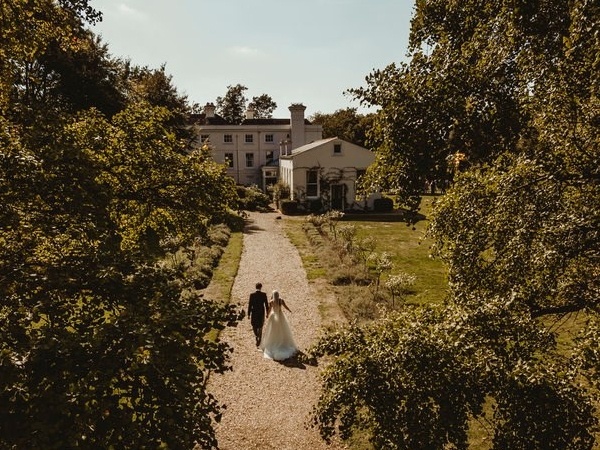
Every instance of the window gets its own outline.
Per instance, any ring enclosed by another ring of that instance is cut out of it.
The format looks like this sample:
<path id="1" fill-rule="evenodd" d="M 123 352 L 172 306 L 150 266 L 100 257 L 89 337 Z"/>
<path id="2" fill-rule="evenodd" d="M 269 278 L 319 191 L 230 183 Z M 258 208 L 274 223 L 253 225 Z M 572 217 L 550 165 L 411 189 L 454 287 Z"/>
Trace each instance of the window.
<path id="1" fill-rule="evenodd" d="M 233 138 L 232 134 L 225 134 L 223 137 L 223 142 L 226 143 L 231 143 L 233 142 Z"/>
<path id="2" fill-rule="evenodd" d="M 201 134 L 200 137 L 200 142 L 203 143 L 204 143 L 209 140 L 209 134 Z"/>
<path id="3" fill-rule="evenodd" d="M 245 137 L 245 143 L 253 143 L 253 135 L 251 134 L 246 134 Z"/>
<path id="4" fill-rule="evenodd" d="M 318 169 L 311 169 L 306 172 L 307 177 L 306 182 L 306 195 L 309 197 L 314 197 L 318 196 Z"/>
<path id="5" fill-rule="evenodd" d="M 268 143 L 273 143 L 274 141 L 274 135 L 272 134 L 265 134 L 265 142 Z"/>
<path id="6" fill-rule="evenodd" d="M 342 148 L 341 144 L 334 144 L 334 154 L 341 154 L 342 152 Z"/>
<path id="7" fill-rule="evenodd" d="M 229 168 L 233 168 L 234 166 L 234 164 L 233 153 L 225 153 L 225 161 L 227 165 Z"/>
<path id="8" fill-rule="evenodd" d="M 266 164 L 269 164 L 273 162 L 274 158 L 274 152 L 272 151 L 267 151 L 266 154 Z"/>
<path id="9" fill-rule="evenodd" d="M 246 167 L 251 168 L 249 167 L 254 167 L 254 154 L 252 153 L 247 153 L 245 154 L 246 162 Z"/>

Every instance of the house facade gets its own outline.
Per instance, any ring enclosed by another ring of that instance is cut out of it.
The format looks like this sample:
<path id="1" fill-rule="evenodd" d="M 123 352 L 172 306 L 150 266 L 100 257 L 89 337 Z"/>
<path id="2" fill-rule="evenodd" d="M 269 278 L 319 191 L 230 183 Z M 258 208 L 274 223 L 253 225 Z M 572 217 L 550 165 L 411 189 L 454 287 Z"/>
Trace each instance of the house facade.
<path id="1" fill-rule="evenodd" d="M 306 107 L 301 104 L 293 104 L 289 107 L 290 119 L 256 119 L 252 110 L 247 111 L 245 120 L 240 125 L 230 124 L 215 113 L 215 106 L 209 102 L 204 108 L 204 113 L 194 117 L 193 127 L 197 137 L 195 145 L 208 145 L 216 162 L 226 163 L 228 174 L 240 185 L 256 185 L 266 191 L 267 186 L 276 183 L 279 177 L 278 170 L 280 156 L 306 144 L 322 138 L 322 125 L 312 125 L 304 116 Z"/>
<path id="2" fill-rule="evenodd" d="M 367 168 L 375 160 L 375 154 L 367 149 L 335 137 L 315 141 L 281 154 L 279 164 L 279 176 L 281 181 L 290 187 L 291 199 L 308 204 L 313 203 L 318 204 L 323 209 L 347 210 L 373 208 L 374 199 L 382 197 L 378 194 L 372 194 L 365 198 L 357 198 L 357 182 L 360 176 L 364 174 Z M 309 206 L 310 209 L 320 209 L 319 207 L 313 208 Z"/>

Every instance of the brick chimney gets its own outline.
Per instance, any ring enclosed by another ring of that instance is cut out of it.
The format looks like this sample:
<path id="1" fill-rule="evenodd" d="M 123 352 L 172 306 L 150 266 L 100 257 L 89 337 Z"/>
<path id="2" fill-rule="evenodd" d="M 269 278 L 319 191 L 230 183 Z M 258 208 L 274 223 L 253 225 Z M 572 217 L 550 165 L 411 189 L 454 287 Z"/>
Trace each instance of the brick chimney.
<path id="1" fill-rule="evenodd" d="M 215 110 L 216 108 L 214 104 L 212 103 L 207 103 L 204 107 L 204 113 L 206 118 L 211 118 L 215 117 Z"/>
<path id="2" fill-rule="evenodd" d="M 255 109 L 251 107 L 248 107 L 246 111 L 246 119 L 254 119 L 255 117 Z"/>
<path id="3" fill-rule="evenodd" d="M 302 146 L 306 144 L 305 139 L 305 124 L 304 113 L 306 108 L 303 104 L 299 103 L 300 104 L 293 104 L 288 108 L 291 114 L 291 148 L 294 149 Z"/>

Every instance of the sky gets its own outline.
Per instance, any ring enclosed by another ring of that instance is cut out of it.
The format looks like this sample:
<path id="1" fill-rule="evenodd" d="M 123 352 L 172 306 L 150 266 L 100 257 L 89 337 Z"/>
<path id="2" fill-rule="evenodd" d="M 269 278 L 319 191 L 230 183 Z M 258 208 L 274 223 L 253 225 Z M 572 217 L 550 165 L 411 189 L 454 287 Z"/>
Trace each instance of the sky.
<path id="1" fill-rule="evenodd" d="M 111 56 L 130 60 L 135 65 L 158 69 L 163 63 L 179 93 L 187 95 L 190 102 L 203 105 L 225 95 L 228 86 L 242 84 L 248 88 L 244 95 L 249 99 L 264 94 L 269 94 L 278 106 L 274 113 L 275 118 L 289 118 L 288 108 L 293 102 L 306 105 L 305 117 L 309 117 L 317 112 L 329 114 L 353 106 L 363 113 L 368 111 L 344 91 L 366 85 L 365 77 L 375 70 L 406 60 L 409 30 L 414 0 L 90 0 L 91 5 L 103 13 L 103 21 L 91 28 L 108 46 Z"/>

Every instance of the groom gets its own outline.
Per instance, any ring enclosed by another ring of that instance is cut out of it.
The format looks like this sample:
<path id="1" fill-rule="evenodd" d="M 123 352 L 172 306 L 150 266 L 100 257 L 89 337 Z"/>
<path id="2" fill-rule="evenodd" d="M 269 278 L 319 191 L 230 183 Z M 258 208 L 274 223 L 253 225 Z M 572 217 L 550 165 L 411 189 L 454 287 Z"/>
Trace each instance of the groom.
<path id="1" fill-rule="evenodd" d="M 250 295 L 248 306 L 248 314 L 256 340 L 257 348 L 260 344 L 262 336 L 262 330 L 265 318 L 268 314 L 268 301 L 266 293 L 262 292 L 262 285 L 259 281 L 256 285 L 256 291 Z"/>

